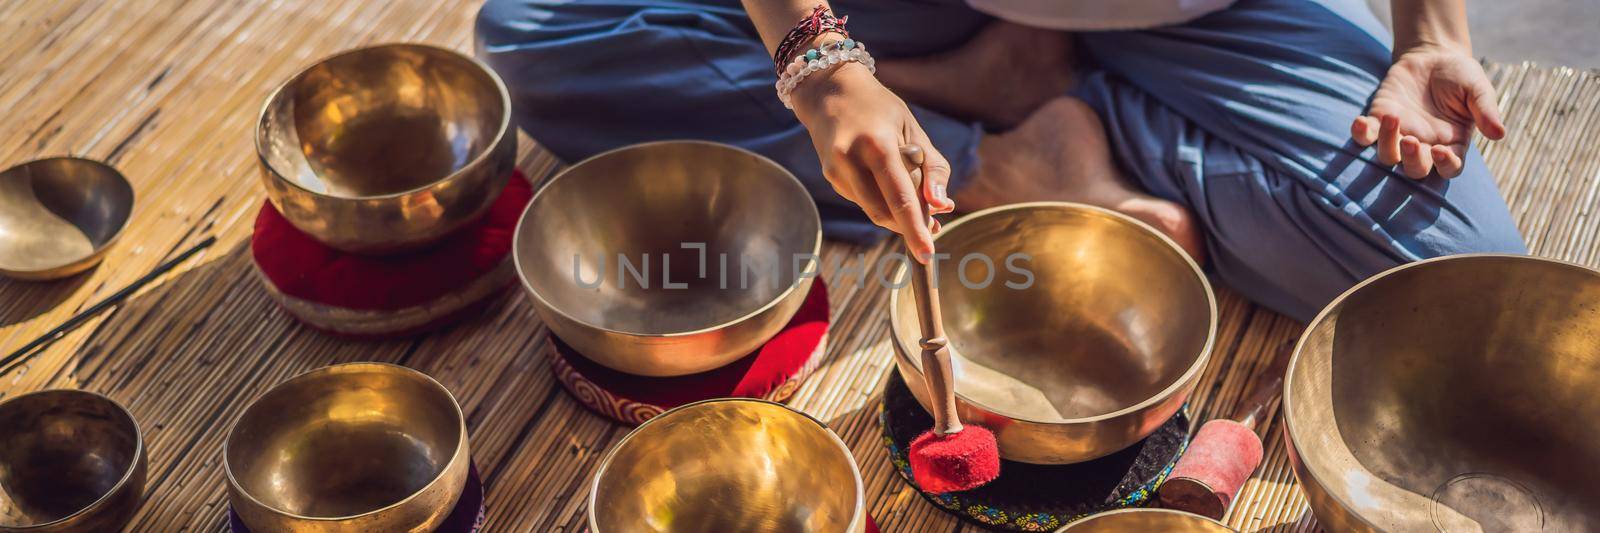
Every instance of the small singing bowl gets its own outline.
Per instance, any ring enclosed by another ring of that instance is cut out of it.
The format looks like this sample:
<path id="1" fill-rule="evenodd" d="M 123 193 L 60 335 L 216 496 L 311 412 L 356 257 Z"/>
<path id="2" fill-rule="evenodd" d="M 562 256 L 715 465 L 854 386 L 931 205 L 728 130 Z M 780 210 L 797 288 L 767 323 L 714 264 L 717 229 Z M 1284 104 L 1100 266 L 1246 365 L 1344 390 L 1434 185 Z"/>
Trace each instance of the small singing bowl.
<path id="1" fill-rule="evenodd" d="M 0 275 L 22 280 L 37 281 L 57 279 L 79 273 L 96 265 L 127 224 L 134 202 L 134 192 L 126 178 L 114 168 L 96 161 L 72 157 L 55 157 L 23 163 L 0 172 Z"/>
<path id="2" fill-rule="evenodd" d="M 302 71 L 276 89 L 263 107 L 255 137 L 263 179 L 270 201 L 293 225 L 333 248 L 358 253 L 383 253 L 413 249 L 435 241 L 484 214 L 511 174 L 515 160 L 516 136 L 510 125 L 511 105 L 506 86 L 492 70 L 471 57 L 446 49 L 420 44 L 390 44 L 352 50 L 329 57 Z"/>
<path id="3" fill-rule="evenodd" d="M 98 394 L 77 390 L 48 390 L 18 396 L 0 404 L 0 533 L 48 533 L 82 531 L 118 531 L 133 516 L 142 498 L 146 478 L 147 460 L 140 429 L 132 416 L 119 403 Z"/>
<path id="4" fill-rule="evenodd" d="M 633 145 L 597 155 L 564 170 L 536 194 L 520 220 L 514 239 L 515 266 L 538 314 L 558 337 L 588 358 L 615 370 L 642 376 L 678 376 L 716 369 L 750 353 L 778 333 L 805 299 L 819 265 L 808 260 L 821 253 L 821 224 L 816 206 L 798 180 L 775 162 L 743 149 L 708 141 L 667 141 Z"/>
<path id="5" fill-rule="evenodd" d="M 1209 359 L 1218 322 L 1214 292 L 1198 266 L 1169 238 L 1135 219 L 1108 210 L 1073 203 L 1043 202 L 1011 205 L 975 212 L 945 227 L 934 242 L 941 258 L 934 262 L 944 325 L 952 349 L 958 410 L 963 420 L 994 430 L 1002 458 L 1034 464 L 1068 464 L 1094 459 L 1122 450 L 1154 432 L 1183 406 Z M 902 260 L 889 303 L 897 369 L 924 408 L 929 406 L 922 373 L 919 342 L 921 335 L 914 298 Z"/>
<path id="6" fill-rule="evenodd" d="M 423 373 L 400 366 L 377 363 L 351 363 L 325 367 L 297 376 L 268 390 L 247 407 L 227 436 L 224 453 L 231 508 L 252 531 L 322 532 L 433 531 L 450 514 L 466 484 L 470 462 L 465 420 L 454 398 L 445 387 Z"/>
<path id="7" fill-rule="evenodd" d="M 1057 533 L 1139 533 L 1150 532 L 1173 533 L 1232 533 L 1236 531 L 1221 523 L 1206 517 L 1181 511 L 1151 508 L 1126 509 L 1095 514 L 1071 523 L 1057 531 Z"/>
<path id="8" fill-rule="evenodd" d="M 751 399 L 721 399 L 698 402 L 672 409 L 641 424 L 606 454 L 589 490 L 588 528 L 595 533 L 650 532 L 660 533 L 756 531 L 774 533 L 864 532 L 866 526 L 864 485 L 853 457 L 844 442 L 821 422 L 781 404 Z"/>
<path id="9" fill-rule="evenodd" d="M 1600 531 L 1600 524 L 1600 396 L 1600 271 L 1560 261 L 1523 256 L 1478 254 L 1446 257 L 1399 266 L 1354 286 L 1325 308 L 1303 334 L 1286 375 L 1283 401 L 1291 463 L 1319 521 L 1331 531 Z"/>

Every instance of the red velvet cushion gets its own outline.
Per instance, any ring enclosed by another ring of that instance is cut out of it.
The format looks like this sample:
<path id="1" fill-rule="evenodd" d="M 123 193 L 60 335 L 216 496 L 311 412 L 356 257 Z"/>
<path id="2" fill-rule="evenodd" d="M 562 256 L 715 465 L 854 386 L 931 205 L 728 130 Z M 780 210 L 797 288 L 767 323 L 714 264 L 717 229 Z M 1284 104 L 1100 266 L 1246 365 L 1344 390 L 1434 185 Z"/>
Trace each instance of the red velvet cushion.
<path id="1" fill-rule="evenodd" d="M 786 399 L 821 358 L 830 319 L 826 285 L 819 279 L 815 280 L 805 301 L 785 328 L 755 352 L 724 367 L 692 375 L 672 377 L 645 377 L 620 372 L 591 361 L 553 337 L 552 368 L 565 388 L 590 409 L 610 418 L 629 424 L 637 424 L 667 409 L 702 400 L 726 397 L 766 398 L 777 402 Z"/>
<path id="2" fill-rule="evenodd" d="M 393 310 L 421 305 L 458 290 L 501 265 L 510 251 L 516 224 L 532 195 L 532 187 L 519 171 L 482 218 L 429 248 L 395 255 L 370 256 L 353 254 L 328 247 L 296 228 L 268 202 L 263 205 L 256 222 L 252 244 L 253 257 L 257 266 L 279 292 L 295 298 L 352 310 Z"/>

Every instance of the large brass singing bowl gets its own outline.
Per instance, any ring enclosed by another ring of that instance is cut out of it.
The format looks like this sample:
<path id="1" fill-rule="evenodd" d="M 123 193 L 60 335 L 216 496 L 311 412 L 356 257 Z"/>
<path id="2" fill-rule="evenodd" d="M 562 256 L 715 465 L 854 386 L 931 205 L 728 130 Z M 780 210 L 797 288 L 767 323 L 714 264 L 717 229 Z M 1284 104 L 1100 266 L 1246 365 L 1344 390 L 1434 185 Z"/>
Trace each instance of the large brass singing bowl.
<path id="1" fill-rule="evenodd" d="M 618 371 L 645 376 L 678 376 L 719 368 L 748 354 L 775 335 L 787 323 L 804 300 L 819 264 L 804 265 L 821 252 L 821 226 L 817 208 L 799 181 L 774 161 L 732 146 L 700 141 L 665 141 L 629 146 L 594 156 L 563 171 L 537 193 L 522 216 L 515 234 L 514 261 L 539 315 L 558 337 L 588 358 Z"/>
<path id="2" fill-rule="evenodd" d="M 316 369 L 273 387 L 248 406 L 228 434 L 224 451 L 231 507 L 252 531 L 297 532 L 432 532 L 450 514 L 466 484 L 470 460 L 465 421 L 449 390 L 424 374 L 401 366 L 377 363 L 350 363 Z"/>
<path id="3" fill-rule="evenodd" d="M 71 157 L 56 157 L 23 163 L 0 172 L 0 275 L 25 280 L 51 280 L 76 274 L 96 265 L 127 224 L 134 202 L 134 192 L 129 182 L 115 169 L 97 161 Z"/>
<path id="4" fill-rule="evenodd" d="M 937 252 L 950 255 L 935 264 L 945 327 L 953 352 L 958 409 L 962 419 L 994 430 L 1002 458 L 1036 464 L 1067 464 L 1098 458 L 1128 447 L 1155 431 L 1182 407 L 1208 361 L 1217 324 L 1215 296 L 1198 266 L 1170 239 L 1142 223 L 1115 212 L 1079 204 L 1044 202 L 1005 206 L 973 213 L 948 226 L 935 238 Z M 920 404 L 928 406 L 920 360 L 920 333 L 914 300 L 902 262 L 889 303 L 897 367 Z"/>
<path id="5" fill-rule="evenodd" d="M 116 402 L 95 393 L 76 390 L 48 390 L 18 396 L 0 404 L 0 533 L 61 533 L 85 531 L 118 531 L 133 516 L 142 498 L 148 466 L 141 433 L 135 419 Z"/>
<path id="6" fill-rule="evenodd" d="M 1234 530 L 1212 519 L 1195 514 L 1174 510 L 1150 508 L 1126 509 L 1096 514 L 1079 520 L 1059 529 L 1057 533 L 1232 533 Z"/>
<path id="7" fill-rule="evenodd" d="M 506 86 L 492 70 L 471 57 L 446 49 L 420 44 L 390 44 L 352 50 L 325 59 L 297 74 L 277 89 L 265 103 L 255 136 L 264 184 L 272 203 L 293 225 L 332 247 L 358 253 L 392 252 L 425 245 L 478 218 L 495 199 L 513 170 L 517 137 L 510 125 L 511 105 Z"/>
<path id="8" fill-rule="evenodd" d="M 666 412 L 640 425 L 607 453 L 590 488 L 588 516 L 590 530 L 596 533 L 641 532 L 670 533 L 709 532 L 819 533 L 859 533 L 866 530 L 864 486 L 852 454 L 842 440 L 819 421 L 780 404 L 755 399 L 718 399 L 689 404 Z"/>
<path id="9" fill-rule="evenodd" d="M 1284 407 L 1291 462 L 1319 521 L 1331 531 L 1535 531 L 1568 532 L 1600 530 L 1600 360 L 1600 272 L 1564 262 L 1524 256 L 1464 255 L 1413 263 L 1391 269 L 1348 290 L 1320 313 L 1301 338 L 1285 380 Z"/>

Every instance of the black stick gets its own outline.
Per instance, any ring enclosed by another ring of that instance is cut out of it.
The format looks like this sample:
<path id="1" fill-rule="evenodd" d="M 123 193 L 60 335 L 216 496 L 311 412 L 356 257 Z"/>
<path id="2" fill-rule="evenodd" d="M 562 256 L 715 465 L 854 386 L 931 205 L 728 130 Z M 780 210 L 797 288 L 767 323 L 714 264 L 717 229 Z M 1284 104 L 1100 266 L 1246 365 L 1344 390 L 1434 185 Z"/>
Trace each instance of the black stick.
<path id="1" fill-rule="evenodd" d="M 27 362 L 26 356 L 61 336 L 89 318 L 124 299 L 158 277 L 172 269 L 198 252 L 214 244 L 217 239 L 213 236 L 208 236 L 202 241 L 159 266 L 139 279 L 90 307 L 81 311 L 61 324 L 0 360 L 0 375 L 8 373 L 15 368 Z"/>

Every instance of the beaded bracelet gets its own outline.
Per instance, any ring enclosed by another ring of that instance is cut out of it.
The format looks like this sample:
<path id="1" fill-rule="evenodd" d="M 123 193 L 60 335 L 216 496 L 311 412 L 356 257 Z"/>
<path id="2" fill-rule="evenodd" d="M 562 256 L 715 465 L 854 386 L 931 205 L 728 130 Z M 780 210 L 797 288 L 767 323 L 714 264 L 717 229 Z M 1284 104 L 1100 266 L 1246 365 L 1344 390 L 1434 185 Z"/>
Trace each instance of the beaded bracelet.
<path id="1" fill-rule="evenodd" d="M 787 109 L 793 109 L 791 94 L 795 87 L 810 75 L 851 61 L 859 62 L 875 73 L 875 60 L 866 50 L 866 45 L 850 38 L 827 43 L 817 48 L 813 48 L 797 55 L 784 69 L 775 85 L 779 97 Z"/>

